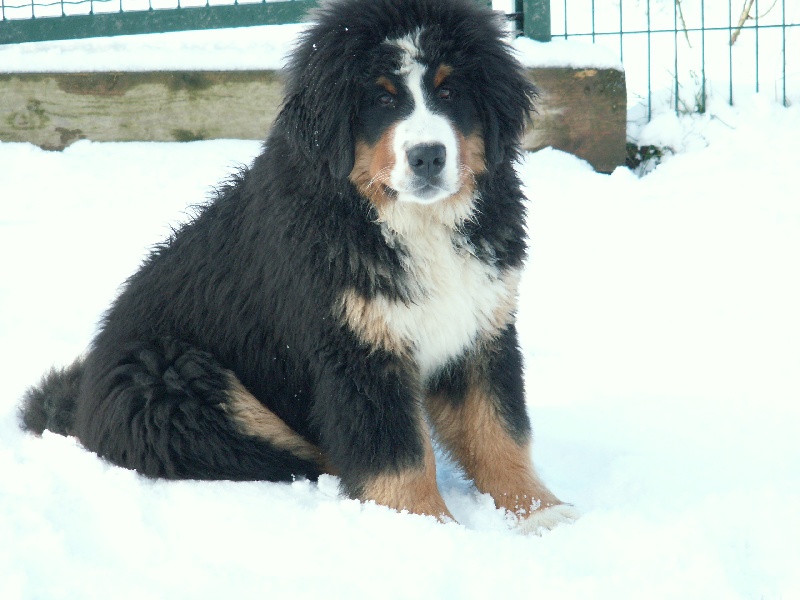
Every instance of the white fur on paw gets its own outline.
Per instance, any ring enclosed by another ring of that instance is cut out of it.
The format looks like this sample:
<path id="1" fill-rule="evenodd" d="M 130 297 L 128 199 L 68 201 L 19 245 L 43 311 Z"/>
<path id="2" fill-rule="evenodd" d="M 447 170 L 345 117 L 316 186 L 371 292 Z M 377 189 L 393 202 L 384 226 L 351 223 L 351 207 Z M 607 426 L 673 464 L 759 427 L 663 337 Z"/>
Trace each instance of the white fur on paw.
<path id="1" fill-rule="evenodd" d="M 573 506 L 566 504 L 561 504 L 534 511 L 530 516 L 520 521 L 518 529 L 521 533 L 541 535 L 545 531 L 551 530 L 560 524 L 565 523 L 571 523 L 578 519 L 580 514 Z"/>

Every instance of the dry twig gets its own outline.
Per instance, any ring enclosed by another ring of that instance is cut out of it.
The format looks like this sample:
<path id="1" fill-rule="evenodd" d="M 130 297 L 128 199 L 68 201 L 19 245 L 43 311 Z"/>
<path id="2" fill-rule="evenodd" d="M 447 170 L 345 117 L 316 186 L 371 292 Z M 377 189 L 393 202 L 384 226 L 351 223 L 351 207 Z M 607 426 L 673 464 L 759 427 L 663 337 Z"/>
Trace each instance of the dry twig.
<path id="1" fill-rule="evenodd" d="M 739 21 L 736 27 L 731 36 L 730 45 L 733 46 L 736 42 L 740 34 L 745 23 L 750 16 L 750 12 L 754 3 L 754 0 L 745 0 L 745 5 L 740 16 Z"/>
<path id="2" fill-rule="evenodd" d="M 737 25 L 734 30 L 731 37 L 730 43 L 731 47 L 735 44 L 743 28 L 746 21 L 751 18 L 750 13 L 754 3 L 754 0 L 746 0 Z M 761 18 L 770 13 L 778 1 L 774 0 L 771 6 L 761 15 L 756 15 Z"/>

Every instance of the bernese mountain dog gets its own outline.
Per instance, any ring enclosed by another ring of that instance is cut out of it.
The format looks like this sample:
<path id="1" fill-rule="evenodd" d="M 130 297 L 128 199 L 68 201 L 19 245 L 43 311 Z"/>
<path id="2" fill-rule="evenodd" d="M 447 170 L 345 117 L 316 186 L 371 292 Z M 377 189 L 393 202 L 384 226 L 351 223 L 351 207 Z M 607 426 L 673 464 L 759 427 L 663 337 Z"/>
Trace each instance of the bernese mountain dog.
<path id="1" fill-rule="evenodd" d="M 459 464 L 478 489 L 520 519 L 520 529 L 533 531 L 575 518 L 573 507 L 562 503 L 537 477 L 531 460 L 531 430 L 524 397 L 523 364 L 515 327 L 517 288 L 526 250 L 523 197 L 513 164 L 536 91 L 509 49 L 501 17 L 476 0 L 336 0 L 319 6 L 289 60 L 284 103 L 259 157 L 217 192 L 215 198 L 150 254 L 107 311 L 87 354 L 65 369 L 54 369 L 26 393 L 21 410 L 23 427 L 38 434 L 45 429 L 77 437 L 85 448 L 114 463 L 154 478 L 288 481 L 335 473 L 346 496 L 448 521 L 453 519 L 437 487 L 433 440 Z"/>

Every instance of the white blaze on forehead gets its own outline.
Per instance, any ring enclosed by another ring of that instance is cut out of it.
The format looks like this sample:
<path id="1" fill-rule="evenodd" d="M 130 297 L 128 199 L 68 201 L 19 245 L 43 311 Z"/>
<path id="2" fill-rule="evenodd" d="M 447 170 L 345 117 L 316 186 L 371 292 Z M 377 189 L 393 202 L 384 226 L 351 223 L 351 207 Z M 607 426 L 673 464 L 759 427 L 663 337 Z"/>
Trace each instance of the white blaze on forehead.
<path id="1" fill-rule="evenodd" d="M 420 31 L 419 30 L 414 33 L 407 35 L 402 38 L 395 40 L 390 40 L 389 43 L 398 46 L 402 51 L 401 58 L 402 62 L 397 74 L 404 75 L 413 64 L 420 61 L 422 52 L 419 46 Z"/>
<path id="2" fill-rule="evenodd" d="M 453 125 L 445 116 L 433 112 L 429 104 L 431 99 L 426 97 L 424 82 L 427 67 L 421 61 L 422 52 L 419 47 L 419 32 L 390 42 L 402 50 L 401 63 L 397 73 L 402 79 L 411 97 L 413 104 L 412 112 L 395 127 L 393 142 L 393 151 L 396 159 L 389 178 L 389 185 L 398 192 L 398 200 L 425 204 L 429 204 L 448 197 L 456 193 L 460 187 L 458 158 L 459 154 L 458 139 Z M 407 158 L 407 151 L 420 144 L 424 145 L 439 144 L 445 146 L 446 162 L 439 179 L 440 192 L 423 198 L 417 196 L 415 192 L 421 185 L 410 169 Z"/>

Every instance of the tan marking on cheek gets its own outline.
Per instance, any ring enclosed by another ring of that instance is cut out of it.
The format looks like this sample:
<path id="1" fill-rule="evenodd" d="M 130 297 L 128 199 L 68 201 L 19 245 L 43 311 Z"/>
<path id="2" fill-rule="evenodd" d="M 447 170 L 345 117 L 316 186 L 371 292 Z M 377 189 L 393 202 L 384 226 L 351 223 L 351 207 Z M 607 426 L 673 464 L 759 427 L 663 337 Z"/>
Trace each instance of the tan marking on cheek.
<path id="1" fill-rule="evenodd" d="M 395 163 L 395 158 L 392 145 L 394 137 L 395 126 L 392 126 L 383 134 L 375 144 L 371 146 L 365 142 L 360 140 L 356 143 L 354 166 L 349 176 L 350 180 L 361 194 L 375 205 L 379 210 L 394 200 L 392 193 L 387 189 L 390 175 Z"/>
<path id="2" fill-rule="evenodd" d="M 434 87 L 438 88 L 444 81 L 453 71 L 453 67 L 449 65 L 445 64 L 441 64 L 438 68 L 435 74 L 434 79 Z"/>
<path id="3" fill-rule="evenodd" d="M 474 133 L 467 136 L 462 136 L 459 132 L 458 136 L 459 146 L 459 165 L 463 174 L 463 167 L 466 167 L 469 171 L 475 175 L 481 174 L 486 170 L 485 155 L 485 149 L 482 136 Z"/>
<path id="4" fill-rule="evenodd" d="M 459 150 L 458 165 L 460 184 L 460 191 L 458 196 L 473 196 L 477 185 L 476 177 L 486 170 L 483 138 L 475 133 L 465 137 L 460 132 L 456 132 Z"/>
<path id="5" fill-rule="evenodd" d="M 228 376 L 229 382 L 228 403 L 224 405 L 223 409 L 239 430 L 243 434 L 266 440 L 278 448 L 290 452 L 300 458 L 317 463 L 324 472 L 332 472 L 322 451 L 302 437 L 252 395 L 231 372 Z"/>
<path id="6" fill-rule="evenodd" d="M 407 468 L 396 472 L 381 474 L 374 477 L 365 485 L 361 500 L 366 501 L 372 500 L 379 504 L 398 510 L 406 510 L 412 513 L 433 516 L 442 521 L 456 521 L 448 509 L 437 487 L 435 459 L 431 442 L 425 424 L 421 423 L 424 439 L 424 454 L 421 466 L 414 468 Z"/>
<path id="7" fill-rule="evenodd" d="M 368 299 L 359 294 L 354 290 L 348 290 L 343 294 L 341 302 L 342 317 L 347 326 L 366 344 L 371 347 L 380 349 L 401 357 L 408 357 L 411 352 L 411 345 L 394 331 L 387 320 L 386 315 L 390 313 L 391 309 L 388 305 L 390 301 L 383 298 Z"/>
<path id="8" fill-rule="evenodd" d="M 458 461 L 481 492 L 491 494 L 497 506 L 519 515 L 528 514 L 534 510 L 560 504 L 558 498 L 543 484 L 535 473 L 530 455 L 530 443 L 519 444 L 511 437 L 494 407 L 490 394 L 473 381 L 462 403 L 455 404 L 446 398 L 434 396 L 427 399 L 427 408 L 439 440 L 454 459 Z"/>

